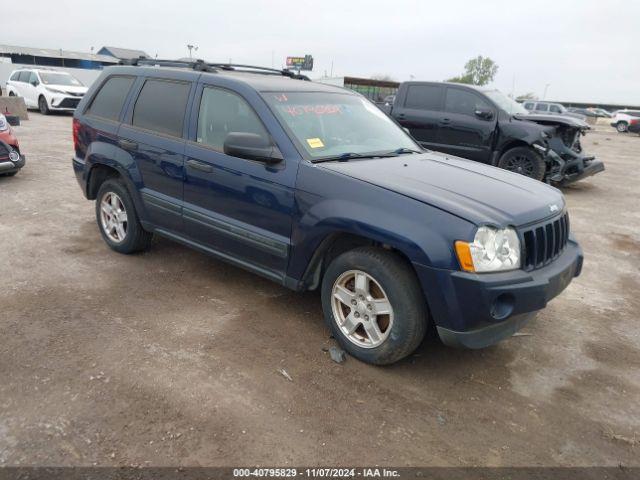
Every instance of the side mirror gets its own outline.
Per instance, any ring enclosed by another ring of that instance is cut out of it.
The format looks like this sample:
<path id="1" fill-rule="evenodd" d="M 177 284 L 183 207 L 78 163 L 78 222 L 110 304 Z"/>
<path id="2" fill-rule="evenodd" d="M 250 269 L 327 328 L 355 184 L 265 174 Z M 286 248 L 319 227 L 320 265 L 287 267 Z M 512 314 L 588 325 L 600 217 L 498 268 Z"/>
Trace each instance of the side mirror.
<path id="1" fill-rule="evenodd" d="M 283 160 L 282 155 L 277 146 L 272 143 L 269 138 L 256 134 L 244 132 L 232 132 L 227 135 L 223 147 L 224 153 L 228 155 L 243 158 L 260 161 L 270 164 L 278 163 Z"/>
<path id="2" fill-rule="evenodd" d="M 30 82 L 33 87 L 37 87 L 39 84 L 37 80 L 32 81 Z"/>
<path id="3" fill-rule="evenodd" d="M 474 111 L 474 112 L 476 116 L 482 119 L 486 120 L 490 120 L 493 118 L 494 114 L 493 110 L 486 108 L 479 108 Z"/>

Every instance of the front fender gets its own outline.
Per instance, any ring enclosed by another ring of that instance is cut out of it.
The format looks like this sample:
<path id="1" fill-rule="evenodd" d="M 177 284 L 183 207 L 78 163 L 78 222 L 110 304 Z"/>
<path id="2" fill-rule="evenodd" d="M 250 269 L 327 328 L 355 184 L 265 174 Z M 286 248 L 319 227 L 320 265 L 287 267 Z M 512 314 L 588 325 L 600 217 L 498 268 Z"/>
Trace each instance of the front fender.
<path id="1" fill-rule="evenodd" d="M 345 234 L 354 235 L 378 243 L 387 245 L 399 251 L 412 262 L 448 269 L 457 269 L 458 265 L 453 248 L 453 242 L 457 239 L 467 239 L 472 238 L 475 226 L 465 220 L 426 204 L 374 186 L 378 192 L 378 200 L 374 203 L 345 198 L 329 198 L 322 200 L 305 192 L 297 192 L 298 203 L 303 209 L 301 216 L 294 224 L 292 235 L 292 250 L 289 268 L 289 276 L 296 279 L 302 279 L 315 254 L 325 239 L 335 235 Z"/>

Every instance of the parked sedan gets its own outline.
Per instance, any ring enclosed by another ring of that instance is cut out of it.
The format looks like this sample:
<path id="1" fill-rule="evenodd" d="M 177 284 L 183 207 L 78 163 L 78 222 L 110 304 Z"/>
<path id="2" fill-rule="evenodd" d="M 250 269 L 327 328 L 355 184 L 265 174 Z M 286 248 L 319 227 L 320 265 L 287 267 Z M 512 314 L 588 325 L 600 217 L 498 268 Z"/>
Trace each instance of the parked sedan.
<path id="1" fill-rule="evenodd" d="M 11 127 L 4 116 L 5 115 L 0 114 L 0 176 L 13 176 L 25 165 L 25 157 L 19 152 L 19 143 Z"/>

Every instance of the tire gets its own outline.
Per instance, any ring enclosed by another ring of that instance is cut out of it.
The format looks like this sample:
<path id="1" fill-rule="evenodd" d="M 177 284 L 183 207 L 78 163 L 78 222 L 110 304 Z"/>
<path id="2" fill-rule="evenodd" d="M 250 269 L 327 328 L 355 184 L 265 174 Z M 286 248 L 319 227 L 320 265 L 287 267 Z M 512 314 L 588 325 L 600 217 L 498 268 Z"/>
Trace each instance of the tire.
<path id="1" fill-rule="evenodd" d="M 353 356 L 364 362 L 377 365 L 391 364 L 411 354 L 423 340 L 427 329 L 428 319 L 426 304 L 415 273 L 403 259 L 394 253 L 379 248 L 369 247 L 360 247 L 341 254 L 332 261 L 325 272 L 322 282 L 322 303 L 325 321 L 338 343 Z M 355 276 L 365 274 L 369 280 L 369 287 L 362 290 L 355 287 Z M 377 328 L 378 338 L 375 342 L 368 332 Z M 389 314 L 374 315 L 377 308 L 382 312 L 389 310 Z M 344 330 L 350 327 L 353 332 L 350 336 Z M 359 299 L 358 291 L 368 294 Z M 338 297 L 339 296 L 348 303 L 343 303 Z M 354 275 L 353 280 L 348 280 L 350 275 Z M 345 291 L 351 296 L 345 297 Z"/>
<path id="2" fill-rule="evenodd" d="M 146 250 L 150 245 L 153 234 L 142 229 L 133 201 L 125 184 L 120 179 L 111 178 L 103 182 L 99 189 L 96 199 L 96 220 L 103 239 L 111 249 L 120 253 L 128 254 Z M 103 201 L 108 203 L 111 209 L 103 210 L 102 205 Z M 116 228 L 116 223 L 122 228 Z"/>
<path id="3" fill-rule="evenodd" d="M 12 97 L 16 96 L 14 92 L 12 90 L 10 93 L 9 91 L 9 96 Z"/>
<path id="4" fill-rule="evenodd" d="M 506 170 L 521 174 L 539 181 L 543 180 L 546 172 L 546 165 L 544 159 L 536 152 L 532 148 L 526 147 L 516 147 L 509 150 L 502 155 L 499 160 L 497 166 Z"/>
<path id="5" fill-rule="evenodd" d="M 42 115 L 48 115 L 50 112 L 46 99 L 44 96 L 40 96 L 38 100 L 38 104 L 39 110 Z"/>
<path id="6" fill-rule="evenodd" d="M 627 132 L 627 128 L 628 128 L 627 122 L 622 121 L 618 121 L 616 125 L 616 129 L 619 133 L 623 133 Z"/>

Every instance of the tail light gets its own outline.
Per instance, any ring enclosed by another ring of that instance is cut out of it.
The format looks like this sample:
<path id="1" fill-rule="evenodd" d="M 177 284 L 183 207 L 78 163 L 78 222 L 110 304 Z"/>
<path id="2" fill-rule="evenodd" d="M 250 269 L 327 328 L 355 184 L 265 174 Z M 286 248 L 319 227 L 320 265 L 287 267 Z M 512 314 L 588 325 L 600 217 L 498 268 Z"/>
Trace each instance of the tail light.
<path id="1" fill-rule="evenodd" d="M 72 128 L 73 138 L 74 150 L 78 150 L 80 146 L 79 135 L 80 127 L 80 123 L 75 117 L 73 120 Z"/>
<path id="2" fill-rule="evenodd" d="M 639 123 L 640 121 L 640 119 L 631 119 L 629 122 L 630 125 L 634 125 Z"/>

